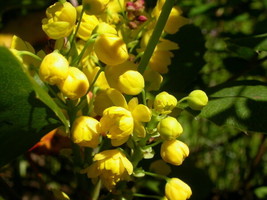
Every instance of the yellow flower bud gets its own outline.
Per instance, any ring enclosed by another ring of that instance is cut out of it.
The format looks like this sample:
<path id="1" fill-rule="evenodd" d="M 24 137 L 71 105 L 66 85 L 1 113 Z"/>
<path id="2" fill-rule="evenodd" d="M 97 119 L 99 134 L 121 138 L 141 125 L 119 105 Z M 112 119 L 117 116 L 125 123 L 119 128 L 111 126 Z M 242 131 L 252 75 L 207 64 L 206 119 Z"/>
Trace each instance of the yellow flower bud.
<path id="1" fill-rule="evenodd" d="M 185 200 L 190 198 L 192 194 L 191 188 L 184 182 L 181 180 L 177 178 L 171 178 L 167 183 L 165 186 L 165 196 L 166 196 L 168 200 Z"/>
<path id="2" fill-rule="evenodd" d="M 62 93 L 67 97 L 71 99 L 77 99 L 85 95 L 87 92 L 89 88 L 89 82 L 86 76 L 82 71 L 75 67 L 70 67 L 69 69 L 69 73 L 65 81 L 61 82 L 58 86 Z"/>
<path id="3" fill-rule="evenodd" d="M 108 82 L 110 86 L 110 87 L 118 89 L 118 85 L 117 87 L 119 76 L 121 75 L 127 71 L 129 70 L 133 70 L 137 71 L 137 65 L 134 63 L 130 61 L 127 61 L 123 63 L 115 66 L 111 65 L 107 65 L 105 68 L 105 74 Z"/>
<path id="4" fill-rule="evenodd" d="M 108 89 L 100 91 L 97 93 L 95 98 L 94 105 L 94 110 L 98 115 L 102 116 L 104 110 L 109 107 L 114 106 L 118 106 L 126 108 L 127 107 L 127 103 L 123 95 L 117 90 L 113 88 L 108 88 Z"/>
<path id="5" fill-rule="evenodd" d="M 111 25 L 105 22 L 100 22 L 96 27 L 94 30 L 94 33 L 96 33 L 100 35 L 102 34 L 106 34 L 117 35 L 117 31 L 114 26 Z"/>
<path id="6" fill-rule="evenodd" d="M 176 118 L 168 116 L 168 117 L 165 118 L 161 120 L 158 124 L 157 129 L 160 134 L 161 138 L 165 140 L 175 140 L 183 131 L 183 129 L 181 125 L 177 120 Z"/>
<path id="7" fill-rule="evenodd" d="M 54 39 L 58 39 L 60 38 L 69 36 L 72 31 L 74 28 L 76 22 L 76 18 L 77 16 L 75 7 L 73 7 L 71 3 L 67 2 L 63 3 L 57 2 L 49 7 L 46 11 L 46 14 L 47 18 L 42 19 L 42 28 L 47 35 L 51 38 Z"/>
<path id="8" fill-rule="evenodd" d="M 99 22 L 96 16 L 92 15 L 87 15 L 85 12 L 82 17 L 82 18 L 79 29 L 78 28 L 77 36 L 85 41 L 87 41 L 90 37 L 92 33 L 92 32 L 96 26 L 97 26 Z"/>
<path id="9" fill-rule="evenodd" d="M 94 47 L 95 52 L 100 61 L 101 61 L 109 65 L 117 65 L 122 63 L 126 61 L 129 57 L 126 45 L 123 40 L 119 37 L 115 35 L 107 34 L 101 34 L 103 35 L 99 35 L 95 42 Z"/>
<path id="10" fill-rule="evenodd" d="M 82 3 L 83 6 L 85 10 L 86 14 L 91 15 L 98 15 L 105 11 L 106 7 L 110 0 L 83 0 Z"/>
<path id="11" fill-rule="evenodd" d="M 144 88 L 144 79 L 142 75 L 137 71 L 131 70 L 129 70 L 119 76 L 118 85 L 120 91 L 128 95 L 136 95 L 140 93 Z"/>
<path id="12" fill-rule="evenodd" d="M 56 52 L 53 52 L 45 56 L 40 66 L 39 73 L 40 78 L 45 82 L 46 82 L 52 85 L 57 84 L 58 84 L 66 79 L 68 75 L 69 71 L 69 64 L 66 58 L 62 55 Z"/>
<path id="13" fill-rule="evenodd" d="M 154 109 L 158 112 L 162 114 L 167 114 L 171 113 L 172 109 L 176 107 L 177 103 L 177 99 L 172 95 L 164 91 L 165 92 L 162 92 L 157 95 L 156 96 L 154 102 Z"/>
<path id="14" fill-rule="evenodd" d="M 208 102 L 208 98 L 205 92 L 201 90 L 195 90 L 193 91 L 188 95 L 187 100 L 189 107 L 194 110 L 200 110 L 205 106 L 206 106 Z"/>
<path id="15" fill-rule="evenodd" d="M 83 171 L 86 171 L 89 178 L 95 178 L 99 177 L 102 181 L 106 188 L 110 191 L 115 187 L 116 183 L 120 181 L 121 180 L 125 180 L 129 179 L 129 174 L 130 176 L 133 172 L 133 168 L 132 164 L 126 157 L 119 149 L 115 149 L 111 150 L 106 150 L 95 155 L 93 159 L 94 163 L 91 165 L 86 169 Z"/>
<path id="16" fill-rule="evenodd" d="M 184 26 L 184 25 L 189 23 L 189 21 L 188 19 L 181 16 L 182 12 L 180 8 L 178 6 L 174 6 L 172 9 L 165 26 L 163 30 L 169 34 L 175 34 L 180 28 L 180 27 Z"/>
<path id="17" fill-rule="evenodd" d="M 99 128 L 100 122 L 95 119 L 91 117 L 87 116 L 81 116 L 77 118 L 76 118 L 74 122 L 71 130 L 72 138 L 73 142 L 78 144 L 81 146 L 95 148 L 98 146 L 99 142 L 100 135 L 99 132 Z"/>
<path id="18" fill-rule="evenodd" d="M 189 150 L 188 146 L 184 143 L 178 140 L 166 140 L 162 143 L 161 148 L 161 156 L 164 161 L 171 164 L 176 165 L 181 165 L 184 160 L 189 154 Z"/>
<path id="19" fill-rule="evenodd" d="M 104 133 L 106 133 L 107 137 L 111 139 L 111 144 L 114 146 L 118 146 L 126 142 L 131 134 L 133 133 L 134 124 L 134 120 L 130 111 L 129 111 L 124 108 L 116 106 L 112 106 L 104 110 L 103 115 L 104 116 L 100 119 L 101 129 Z"/>

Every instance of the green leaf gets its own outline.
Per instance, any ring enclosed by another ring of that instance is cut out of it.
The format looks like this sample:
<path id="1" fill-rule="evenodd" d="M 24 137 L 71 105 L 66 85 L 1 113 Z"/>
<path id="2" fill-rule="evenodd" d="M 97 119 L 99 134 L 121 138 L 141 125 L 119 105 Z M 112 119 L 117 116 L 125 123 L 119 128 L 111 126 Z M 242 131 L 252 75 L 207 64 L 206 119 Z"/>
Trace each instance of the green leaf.
<path id="1" fill-rule="evenodd" d="M 0 167 L 8 163 L 31 147 L 44 135 L 61 124 L 53 112 L 42 102 L 36 97 L 34 88 L 38 86 L 32 84 L 32 82 L 24 72 L 22 66 L 9 50 L 3 47 L 0 47 L 0 77 L 1 75 L 0 83 L 1 87 L 0 92 Z M 43 91 L 39 92 L 44 100 Z"/>
<path id="2" fill-rule="evenodd" d="M 241 130 L 245 132 L 258 132 L 267 133 L 266 118 L 265 118 L 267 111 L 267 84 L 257 81 L 237 81 L 230 83 L 221 85 L 211 89 L 208 93 L 210 100 L 207 106 L 201 111 L 200 116 L 208 119 L 216 124 L 220 126 L 226 125 L 227 126 L 231 126 Z"/>
<path id="3" fill-rule="evenodd" d="M 246 37 L 235 39 L 230 39 L 226 41 L 230 47 L 233 46 L 237 48 L 237 46 L 245 48 L 256 51 L 267 51 L 267 34 L 260 34 L 262 35 L 257 35 Z M 247 49 L 246 51 L 248 51 Z"/>

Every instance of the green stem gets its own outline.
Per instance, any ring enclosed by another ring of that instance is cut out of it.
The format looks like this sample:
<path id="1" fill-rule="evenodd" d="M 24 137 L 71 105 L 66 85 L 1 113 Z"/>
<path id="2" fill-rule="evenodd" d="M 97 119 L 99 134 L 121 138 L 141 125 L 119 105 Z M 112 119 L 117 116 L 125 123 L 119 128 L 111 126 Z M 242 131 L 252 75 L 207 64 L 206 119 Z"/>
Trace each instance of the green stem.
<path id="1" fill-rule="evenodd" d="M 69 56 L 71 49 L 71 47 L 72 49 L 75 41 L 75 39 L 76 37 L 81 23 L 83 14 L 84 14 L 84 10 L 85 12 L 84 7 L 81 12 L 80 17 L 79 17 L 77 26 L 74 33 L 71 38 L 70 41 L 71 39 L 70 45 L 70 49 L 67 54 L 67 58 Z"/>
<path id="2" fill-rule="evenodd" d="M 138 67 L 138 71 L 142 74 L 144 73 L 151 57 L 158 42 L 161 36 L 161 35 L 166 23 L 172 8 L 174 4 L 174 0 L 166 0 L 165 4 L 163 6 L 162 10 L 155 27 L 147 46 L 143 55 L 141 59 L 140 63 Z"/>
<path id="3" fill-rule="evenodd" d="M 142 96 L 143 104 L 146 106 L 147 105 L 146 100 L 146 93 L 144 89 L 142 91 Z"/>
<path id="4" fill-rule="evenodd" d="M 144 194 L 134 193 L 133 196 L 137 197 L 141 197 L 149 199 L 160 199 L 158 200 L 162 199 L 162 197 L 154 195 L 148 195 Z"/>
<path id="5" fill-rule="evenodd" d="M 167 177 L 159 174 L 151 173 L 153 172 L 148 172 L 144 171 L 144 174 L 150 176 L 161 179 L 163 179 L 167 181 L 171 178 L 169 178 Z"/>
<path id="6" fill-rule="evenodd" d="M 101 180 L 100 178 L 97 182 L 97 184 L 95 186 L 92 196 L 92 200 L 98 200 L 99 194 L 100 194 L 101 184 Z"/>
<path id="7" fill-rule="evenodd" d="M 78 65 L 84 54 L 89 46 L 90 45 L 95 41 L 96 35 L 93 35 L 86 43 L 84 46 L 83 50 L 81 52 L 76 58 L 72 60 L 71 65 L 71 66 L 76 65 Z"/>
<path id="8" fill-rule="evenodd" d="M 157 145 L 163 141 L 161 140 L 159 140 L 149 145 L 147 145 L 144 147 L 145 149 L 148 148 L 153 147 Z"/>
<path id="9" fill-rule="evenodd" d="M 99 69 L 99 70 L 96 75 L 92 83 L 91 83 L 87 93 L 91 91 L 93 89 L 94 85 L 102 71 L 102 69 Z"/>
<path id="10" fill-rule="evenodd" d="M 32 53 L 28 51 L 18 51 L 18 53 L 20 56 L 23 55 L 27 55 L 32 57 L 39 61 L 42 61 L 42 58 L 41 58 L 33 53 Z"/>
<path id="11" fill-rule="evenodd" d="M 188 99 L 188 96 L 187 96 L 183 98 L 178 101 L 178 104 Z"/>

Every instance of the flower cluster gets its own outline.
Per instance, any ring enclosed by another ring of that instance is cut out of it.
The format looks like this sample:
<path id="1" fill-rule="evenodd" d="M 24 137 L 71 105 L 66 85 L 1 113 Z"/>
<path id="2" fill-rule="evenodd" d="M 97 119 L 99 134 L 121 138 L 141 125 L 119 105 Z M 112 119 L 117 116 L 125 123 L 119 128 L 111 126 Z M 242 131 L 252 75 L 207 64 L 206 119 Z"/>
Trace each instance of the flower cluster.
<path id="1" fill-rule="evenodd" d="M 81 149 L 89 148 L 93 149 L 90 153 L 81 150 L 86 161 L 82 167 L 81 172 L 87 174 L 95 183 L 101 181 L 110 193 L 117 189 L 118 182 L 133 180 L 138 177 L 136 172 L 142 168 L 140 164 L 143 159 L 153 158 L 153 147 L 161 144 L 160 155 L 165 164 L 180 165 L 189 154 L 189 146 L 177 139 L 183 132 L 183 128 L 173 112 L 184 100 L 192 110 L 201 110 L 208 102 L 208 96 L 202 90 L 194 90 L 187 96 L 178 101 L 176 97 L 165 91 L 159 91 L 163 78 L 163 74 L 167 74 L 171 59 L 174 55 L 172 51 L 178 49 L 178 44 L 164 38 L 168 34 L 174 34 L 184 25 L 190 21 L 183 17 L 181 9 L 175 5 L 169 11 L 167 20 L 159 39 L 153 31 L 164 12 L 164 5 L 173 1 L 158 0 L 154 9 L 148 9 L 144 0 L 127 1 L 123 0 L 83 0 L 82 5 L 75 7 L 69 2 L 57 2 L 46 9 L 46 17 L 42 22 L 42 28 L 49 38 L 56 41 L 52 51 L 44 51 L 36 53 L 31 45 L 17 37 L 13 38 L 12 52 L 19 56 L 26 70 L 47 88 L 50 94 L 65 115 L 69 122 L 69 127 L 66 127 L 66 131 L 73 143 Z M 192 192 L 189 186 L 178 178 L 166 178 L 165 199 L 172 200 L 184 200 L 189 198 Z M 146 57 L 146 51 L 153 49 L 151 56 Z M 159 41 L 154 46 L 150 41 L 155 39 Z M 22 54 L 27 51 L 27 57 Z M 142 169 L 144 174 L 150 175 Z M 157 165 L 153 164 L 154 171 Z M 147 63 L 144 67 L 143 63 Z"/>

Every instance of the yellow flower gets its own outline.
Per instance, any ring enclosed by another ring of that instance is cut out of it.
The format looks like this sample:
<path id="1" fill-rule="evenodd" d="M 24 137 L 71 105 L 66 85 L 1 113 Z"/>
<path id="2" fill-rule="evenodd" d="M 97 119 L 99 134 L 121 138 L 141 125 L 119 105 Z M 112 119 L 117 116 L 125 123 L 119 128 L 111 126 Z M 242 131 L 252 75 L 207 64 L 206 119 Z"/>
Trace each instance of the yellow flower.
<path id="1" fill-rule="evenodd" d="M 182 12 L 180 8 L 178 6 L 174 6 L 172 9 L 165 26 L 163 30 L 169 34 L 174 34 L 184 25 L 189 23 L 189 19 L 185 18 L 186 17 L 181 16 Z"/>
<path id="2" fill-rule="evenodd" d="M 40 78 L 45 82 L 46 82 L 52 85 L 57 84 L 58 84 L 66 79 L 69 73 L 69 64 L 66 58 L 62 55 L 56 52 L 53 52 L 45 56 L 40 66 L 39 73 Z"/>
<path id="3" fill-rule="evenodd" d="M 158 112 L 162 114 L 167 114 L 171 113 L 172 109 L 176 107 L 177 103 L 177 99 L 172 95 L 164 91 L 156 95 L 154 102 L 154 109 Z"/>
<path id="4" fill-rule="evenodd" d="M 94 49 L 98 59 L 108 65 L 118 65 L 126 61 L 129 57 L 126 45 L 123 40 L 123 39 L 115 35 L 107 34 L 102 34 L 97 37 L 97 38 L 94 45 Z"/>
<path id="5" fill-rule="evenodd" d="M 127 108 L 127 103 L 123 95 L 117 90 L 113 88 L 109 88 L 105 90 L 100 90 L 96 95 L 94 103 L 94 109 L 95 113 L 101 116 L 102 116 L 104 110 L 109 107 L 114 106 L 119 106 L 125 108 Z"/>
<path id="6" fill-rule="evenodd" d="M 168 71 L 168 67 L 171 63 L 171 58 L 175 55 L 169 50 L 174 50 L 179 49 L 178 45 L 175 43 L 171 41 L 163 39 L 161 39 L 159 44 L 157 44 L 156 48 L 149 62 L 149 67 L 155 71 L 156 71 L 162 74 L 166 74 Z"/>
<path id="7" fill-rule="evenodd" d="M 96 16 L 92 15 L 87 15 L 89 14 L 84 13 L 82 17 L 82 18 L 79 29 L 78 28 L 77 36 L 85 41 L 87 41 L 90 37 L 94 29 L 99 23 L 99 22 Z"/>
<path id="8" fill-rule="evenodd" d="M 166 196 L 168 200 L 184 200 L 189 199 L 192 194 L 191 188 L 184 182 L 181 180 L 177 178 L 171 178 L 167 183 L 165 186 L 165 196 Z"/>
<path id="9" fill-rule="evenodd" d="M 105 11 L 106 8 L 108 3 L 109 3 L 109 0 L 83 0 L 82 3 L 83 6 L 85 10 L 86 14 L 91 15 L 98 15 Z"/>
<path id="10" fill-rule="evenodd" d="M 169 34 L 174 34 L 184 25 L 189 23 L 189 19 L 186 18 L 182 16 L 181 17 L 182 11 L 179 6 L 174 6 L 171 11 L 164 28 L 164 31 Z M 159 0 L 156 5 L 152 12 L 152 17 L 158 18 L 161 12 L 163 6 L 166 0 Z"/>
<path id="11" fill-rule="evenodd" d="M 72 127 L 71 134 L 73 142 L 78 144 L 81 146 L 95 148 L 98 146 L 99 142 L 100 135 L 99 131 L 99 127 L 100 123 L 95 119 L 91 117 L 87 116 L 81 116 L 77 118 L 76 118 L 74 122 Z"/>
<path id="12" fill-rule="evenodd" d="M 175 50 L 179 49 L 178 45 L 176 43 L 166 39 L 160 38 L 160 40 L 155 49 L 150 59 L 148 66 L 153 70 L 161 74 L 164 74 L 168 72 L 168 65 L 172 64 L 171 63 L 171 58 L 175 55 L 169 50 Z M 141 49 L 138 49 L 138 52 L 144 51 L 152 34 L 153 30 L 152 28 L 151 30 L 149 30 L 143 34 L 141 42 Z"/>
<path id="13" fill-rule="evenodd" d="M 51 38 L 54 39 L 58 39 L 60 38 L 69 36 L 73 29 L 74 29 L 76 20 L 76 11 L 75 7 L 73 7 L 71 3 L 67 2 L 63 3 L 57 2 L 49 7 L 46 11 L 46 14 L 47 18 L 42 19 L 42 28 L 47 35 Z"/>
<path id="14" fill-rule="evenodd" d="M 161 156 L 164 161 L 171 164 L 176 165 L 181 165 L 184 160 L 189 154 L 189 150 L 188 146 L 184 143 L 178 140 L 166 140 L 162 143 L 161 148 Z"/>
<path id="15" fill-rule="evenodd" d="M 137 137 L 145 137 L 146 135 L 146 131 L 143 124 L 145 122 L 149 122 L 151 119 L 152 113 L 150 109 L 146 106 L 142 104 L 138 104 L 138 99 L 135 97 L 131 99 L 128 104 L 128 110 L 131 111 L 134 121 L 134 132 Z"/>
<path id="16" fill-rule="evenodd" d="M 205 106 L 206 106 L 208 102 L 208 98 L 205 92 L 201 90 L 195 90 L 193 91 L 188 95 L 187 100 L 189 107 L 194 110 L 200 110 Z"/>
<path id="17" fill-rule="evenodd" d="M 100 15 L 100 18 L 104 21 L 108 22 L 109 23 L 118 23 L 120 19 L 120 13 L 123 13 L 125 9 L 125 0 L 110 0 L 110 2 L 109 2 L 105 12 Z"/>
<path id="18" fill-rule="evenodd" d="M 177 138 L 183 131 L 183 129 L 181 125 L 177 120 L 176 118 L 169 116 L 160 121 L 157 126 L 157 129 L 160 134 L 161 138 L 165 140 L 173 140 Z"/>
<path id="19" fill-rule="evenodd" d="M 75 67 L 70 67 L 69 69 L 69 73 L 66 79 L 58 85 L 59 88 L 64 95 L 71 99 L 77 99 L 83 96 L 87 93 L 87 91 L 89 88 L 89 82 L 86 76 L 82 71 Z"/>
<path id="20" fill-rule="evenodd" d="M 104 110 L 103 115 L 104 116 L 100 119 L 101 129 L 107 136 L 107 137 L 111 139 L 111 144 L 114 146 L 119 146 L 126 142 L 131 134 L 133 133 L 134 123 L 134 121 L 131 112 L 126 109 L 122 107 L 114 106 L 113 106 Z"/>
<path id="21" fill-rule="evenodd" d="M 105 70 L 105 74 L 110 87 L 116 88 L 116 89 L 125 94 L 132 95 L 136 95 L 140 93 L 143 90 L 144 86 L 144 79 L 142 75 L 136 70 L 137 66 L 137 65 L 132 62 L 128 61 L 125 62 L 119 65 L 113 65 L 115 66 L 110 65 L 106 66 Z"/>
<path id="22" fill-rule="evenodd" d="M 106 188 L 110 191 L 115 187 L 116 183 L 122 180 L 127 180 L 129 177 L 133 172 L 133 168 L 132 164 L 121 151 L 117 149 L 112 149 L 114 150 L 106 150 L 95 155 L 93 159 L 93 164 L 86 169 L 84 170 L 87 171 L 88 178 L 95 178 L 99 177 L 102 181 Z"/>
<path id="23" fill-rule="evenodd" d="M 161 84 L 163 80 L 163 78 L 161 74 L 156 71 L 152 70 L 150 67 L 146 69 L 143 75 L 145 82 L 145 86 L 147 91 L 156 91 L 160 89 Z"/>

